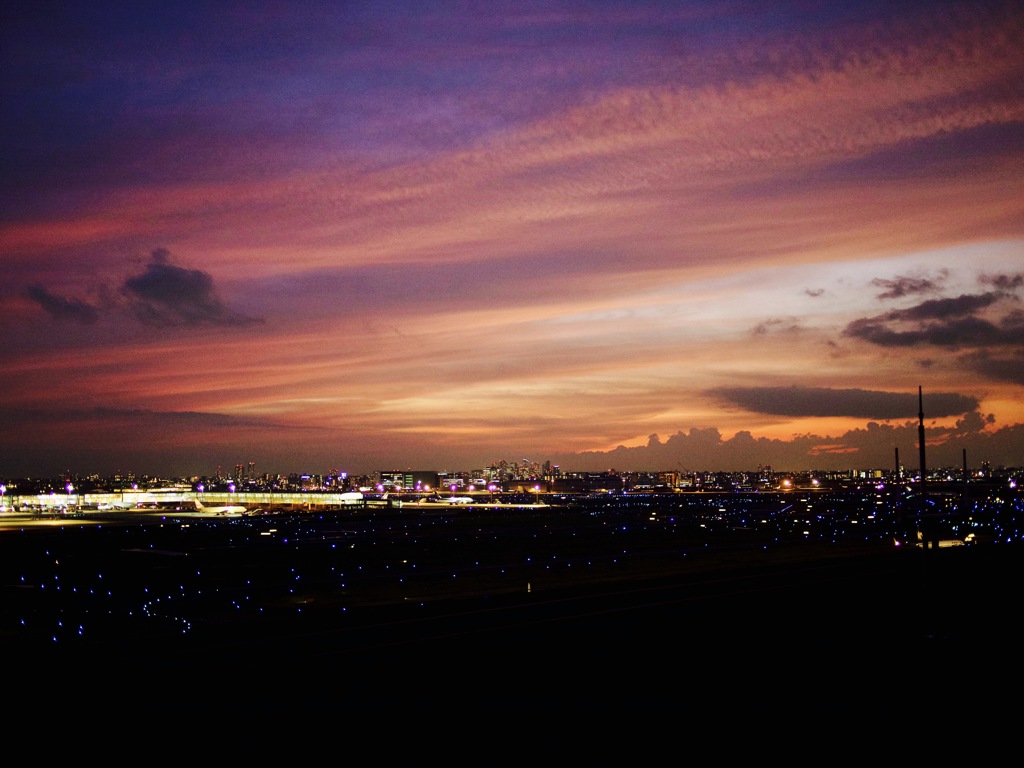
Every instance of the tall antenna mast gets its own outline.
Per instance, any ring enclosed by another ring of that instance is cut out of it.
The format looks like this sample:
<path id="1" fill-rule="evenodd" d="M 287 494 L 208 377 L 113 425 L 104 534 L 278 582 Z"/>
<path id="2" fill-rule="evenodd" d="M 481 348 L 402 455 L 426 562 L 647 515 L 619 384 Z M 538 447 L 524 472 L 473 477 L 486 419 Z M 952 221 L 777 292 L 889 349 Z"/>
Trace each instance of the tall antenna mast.
<path id="1" fill-rule="evenodd" d="M 964 512 L 968 509 L 969 499 L 968 474 L 967 455 L 967 450 L 965 447 L 962 452 L 962 468 L 963 490 L 963 496 L 962 503 Z"/>
<path id="2" fill-rule="evenodd" d="M 925 449 L 925 435 L 922 388 L 919 385 L 919 426 L 918 430 L 919 444 L 920 470 L 920 514 L 923 515 L 925 511 L 926 489 L 926 472 Z"/>

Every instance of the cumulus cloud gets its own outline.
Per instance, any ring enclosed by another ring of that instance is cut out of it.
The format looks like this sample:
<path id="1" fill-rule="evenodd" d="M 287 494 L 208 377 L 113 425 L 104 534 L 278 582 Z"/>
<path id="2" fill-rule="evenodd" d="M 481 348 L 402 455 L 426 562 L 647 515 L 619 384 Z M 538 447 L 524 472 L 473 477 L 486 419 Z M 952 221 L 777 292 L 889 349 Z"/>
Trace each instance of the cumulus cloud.
<path id="1" fill-rule="evenodd" d="M 707 392 L 712 396 L 753 412 L 792 417 L 847 417 L 888 420 L 914 418 L 919 412 L 918 393 L 889 392 L 858 389 L 841 389 L 791 386 L 787 387 L 722 387 Z M 927 397 L 927 416 L 937 418 L 971 412 L 979 406 L 977 399 L 953 393 L 929 393 Z"/>
<path id="2" fill-rule="evenodd" d="M 211 276 L 203 271 L 178 267 L 170 263 L 167 249 L 157 249 L 152 252 L 152 259 L 143 273 L 125 280 L 120 291 L 129 300 L 133 314 L 143 323 L 153 326 L 236 326 L 260 323 L 262 319 L 248 316 L 231 309 L 224 304 L 219 296 Z"/>
<path id="3" fill-rule="evenodd" d="M 864 428 L 854 429 L 835 436 L 799 435 L 788 441 L 755 436 L 745 430 L 728 439 L 715 428 L 681 431 L 662 441 L 650 441 L 644 446 L 629 447 L 621 446 L 611 451 L 579 453 L 553 457 L 562 465 L 594 470 L 609 467 L 625 471 L 658 467 L 692 470 L 750 471 L 766 463 L 778 468 L 812 467 L 826 469 L 893 465 L 894 449 L 902 450 L 905 457 L 917 457 L 919 425 L 915 418 L 899 424 L 868 423 Z M 993 417 L 971 412 L 953 426 L 931 426 L 927 428 L 927 460 L 930 466 L 960 466 L 964 450 L 978 463 L 1002 456 L 1019 456 L 1021 441 L 1024 437 L 1024 425 L 1016 424 L 992 430 Z"/>
<path id="4" fill-rule="evenodd" d="M 74 322 L 86 325 L 94 324 L 99 316 L 98 310 L 91 305 L 77 298 L 66 298 L 55 295 L 43 287 L 35 284 L 27 289 L 27 296 L 37 304 L 52 317 L 57 320 Z"/>

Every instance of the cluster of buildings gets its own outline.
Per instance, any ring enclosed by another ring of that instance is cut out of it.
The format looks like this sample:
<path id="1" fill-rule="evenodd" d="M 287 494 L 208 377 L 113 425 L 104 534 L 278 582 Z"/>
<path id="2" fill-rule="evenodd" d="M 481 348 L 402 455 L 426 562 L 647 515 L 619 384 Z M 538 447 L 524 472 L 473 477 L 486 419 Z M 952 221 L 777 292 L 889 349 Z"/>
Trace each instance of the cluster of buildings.
<path id="1" fill-rule="evenodd" d="M 335 493 L 348 491 L 406 493 L 647 493 L 701 491 L 718 492 L 742 492 L 839 489 L 869 483 L 919 483 L 920 473 L 902 468 L 835 471 L 783 472 L 766 465 L 751 471 L 627 471 L 579 472 L 562 470 L 559 466 L 525 460 L 496 462 L 487 468 L 454 472 L 427 469 L 381 470 L 369 475 L 355 476 L 332 468 L 326 474 L 302 473 L 279 474 L 257 473 L 254 463 L 237 464 L 230 474 L 219 469 L 209 476 L 170 479 L 153 476 L 64 476 L 55 478 L 0 480 L 0 505 L 4 494 L 71 493 L 137 490 L 173 486 L 200 492 L 241 493 L 246 492 Z M 926 483 L 948 487 L 967 483 L 1004 485 L 1014 489 L 1024 474 L 1024 468 L 994 468 L 984 463 L 979 469 L 941 468 L 927 471 Z"/>

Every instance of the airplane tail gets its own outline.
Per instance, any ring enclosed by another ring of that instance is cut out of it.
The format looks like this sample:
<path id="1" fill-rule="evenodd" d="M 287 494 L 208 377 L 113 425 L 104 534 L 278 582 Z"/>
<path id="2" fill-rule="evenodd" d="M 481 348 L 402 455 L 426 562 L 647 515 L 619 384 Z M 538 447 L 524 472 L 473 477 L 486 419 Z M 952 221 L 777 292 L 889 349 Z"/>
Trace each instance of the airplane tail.
<path id="1" fill-rule="evenodd" d="M 199 499 L 195 499 L 194 502 L 196 507 L 198 511 L 204 511 L 205 507 Z"/>

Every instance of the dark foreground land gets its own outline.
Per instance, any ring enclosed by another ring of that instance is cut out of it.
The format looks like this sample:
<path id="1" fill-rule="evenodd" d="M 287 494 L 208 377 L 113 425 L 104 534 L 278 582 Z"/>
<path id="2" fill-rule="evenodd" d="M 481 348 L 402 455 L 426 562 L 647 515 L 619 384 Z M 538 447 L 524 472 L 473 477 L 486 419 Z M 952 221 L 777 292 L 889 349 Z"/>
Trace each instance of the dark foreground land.
<path id="1" fill-rule="evenodd" d="M 1020 587 L 1024 582 L 1020 543 L 1008 542 L 925 550 L 898 548 L 885 538 L 818 541 L 696 526 L 640 525 L 638 520 L 553 512 L 515 520 L 475 517 L 298 516 L 255 520 L 153 518 L 143 523 L 112 519 L 98 524 L 0 532 L 3 602 L 0 640 L 8 670 L 8 692 L 23 702 L 81 710 L 103 697 L 125 707 L 189 712 L 355 710 L 373 706 L 565 709 L 736 707 L 772 708 L 794 698 L 810 709 L 850 707 L 868 697 L 874 709 L 941 713 L 994 706 L 1021 683 Z"/>

